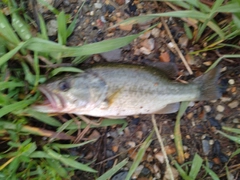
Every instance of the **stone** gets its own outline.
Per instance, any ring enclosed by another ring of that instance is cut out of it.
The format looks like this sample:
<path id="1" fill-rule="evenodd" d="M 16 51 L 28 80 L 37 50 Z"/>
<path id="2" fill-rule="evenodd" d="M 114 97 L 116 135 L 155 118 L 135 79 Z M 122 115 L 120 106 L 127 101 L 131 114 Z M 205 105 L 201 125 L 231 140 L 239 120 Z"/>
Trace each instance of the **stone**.
<path id="1" fill-rule="evenodd" d="M 234 79 L 229 79 L 228 83 L 231 85 L 235 84 L 235 83 Z"/>
<path id="2" fill-rule="evenodd" d="M 220 120 L 224 117 L 223 114 L 217 114 L 215 118 L 216 120 Z"/>
<path id="3" fill-rule="evenodd" d="M 101 53 L 101 55 L 106 61 L 111 62 L 115 62 L 120 60 L 121 56 L 121 54 L 122 50 L 120 49 L 115 49 L 115 50 L 107 52 Z"/>
<path id="4" fill-rule="evenodd" d="M 239 101 L 235 100 L 228 104 L 229 107 L 233 109 L 234 108 L 238 107 L 239 103 Z"/>
<path id="5" fill-rule="evenodd" d="M 225 109 L 225 107 L 221 105 L 218 105 L 217 108 L 218 113 L 219 112 L 223 112 Z"/>
<path id="6" fill-rule="evenodd" d="M 211 106 L 207 105 L 205 105 L 204 108 L 207 113 L 211 111 Z"/>
<path id="7" fill-rule="evenodd" d="M 156 28 L 153 28 L 151 31 L 151 33 L 154 38 L 158 38 L 160 35 L 160 29 Z"/>
<path id="8" fill-rule="evenodd" d="M 155 154 L 155 157 L 159 162 L 163 164 L 165 160 L 162 152 L 159 152 Z"/>
<path id="9" fill-rule="evenodd" d="M 141 45 L 150 51 L 152 51 L 153 50 L 155 46 L 154 45 L 155 42 L 153 38 L 149 38 L 151 39 L 145 39 L 141 44 Z"/>
<path id="10" fill-rule="evenodd" d="M 58 20 L 53 20 L 55 19 L 48 21 L 46 27 L 47 25 L 47 32 L 48 36 L 52 36 L 57 35 L 58 26 L 57 21 Z"/>

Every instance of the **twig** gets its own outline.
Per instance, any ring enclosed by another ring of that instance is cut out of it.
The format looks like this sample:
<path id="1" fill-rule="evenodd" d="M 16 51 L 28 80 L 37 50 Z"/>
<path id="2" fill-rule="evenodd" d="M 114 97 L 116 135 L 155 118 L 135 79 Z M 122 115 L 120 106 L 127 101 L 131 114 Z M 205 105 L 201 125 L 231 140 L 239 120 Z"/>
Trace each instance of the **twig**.
<path id="1" fill-rule="evenodd" d="M 161 21 L 164 27 L 167 32 L 170 39 L 173 44 L 175 49 L 177 52 L 179 56 L 183 62 L 185 66 L 189 73 L 189 74 L 193 74 L 193 73 L 185 58 L 181 52 L 172 35 L 166 23 L 167 22 L 165 22 L 163 17 L 161 17 Z"/>
<path id="2" fill-rule="evenodd" d="M 170 166 L 169 162 L 164 146 L 163 141 L 159 133 L 156 122 L 155 116 L 156 115 L 152 114 L 152 120 L 153 126 L 157 136 L 159 142 L 163 153 L 163 155 L 165 159 L 167 168 L 165 169 L 169 170 L 170 174 L 169 172 L 171 179 L 172 180 L 174 180 L 174 178 L 172 170 Z"/>

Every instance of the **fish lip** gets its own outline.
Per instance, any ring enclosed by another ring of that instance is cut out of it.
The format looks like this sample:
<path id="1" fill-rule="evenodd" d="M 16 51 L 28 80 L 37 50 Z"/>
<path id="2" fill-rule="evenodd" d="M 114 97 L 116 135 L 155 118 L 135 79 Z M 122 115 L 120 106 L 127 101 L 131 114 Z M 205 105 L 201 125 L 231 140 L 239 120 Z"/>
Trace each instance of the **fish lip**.
<path id="1" fill-rule="evenodd" d="M 59 95 L 55 93 L 53 93 L 47 89 L 47 88 L 43 86 L 39 86 L 38 88 L 41 92 L 41 93 L 45 95 L 50 104 L 52 108 L 60 111 L 61 110 L 65 108 L 65 104 L 62 97 Z M 58 99 L 60 103 L 60 107 L 57 103 L 56 98 L 58 98 Z"/>

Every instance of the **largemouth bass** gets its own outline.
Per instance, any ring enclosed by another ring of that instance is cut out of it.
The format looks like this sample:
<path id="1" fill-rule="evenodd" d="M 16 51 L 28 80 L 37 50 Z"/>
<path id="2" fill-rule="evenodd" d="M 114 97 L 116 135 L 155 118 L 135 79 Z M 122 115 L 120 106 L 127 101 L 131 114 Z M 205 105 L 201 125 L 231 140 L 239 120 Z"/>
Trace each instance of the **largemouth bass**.
<path id="1" fill-rule="evenodd" d="M 39 86 L 39 90 L 48 98 L 43 104 L 33 106 L 34 109 L 41 112 L 50 113 L 71 113 L 79 115 L 86 115 L 98 117 L 122 117 L 141 114 L 164 114 L 176 112 L 179 106 L 179 102 L 184 101 L 194 101 L 211 100 L 219 98 L 220 94 L 217 86 L 217 82 L 219 74 L 219 68 L 216 68 L 197 78 L 191 83 L 185 84 L 170 80 L 166 74 L 160 70 L 155 68 L 144 66 L 120 64 L 116 64 L 112 65 L 98 66 L 88 69 L 82 73 L 74 75 L 69 75 L 55 80 Z"/>

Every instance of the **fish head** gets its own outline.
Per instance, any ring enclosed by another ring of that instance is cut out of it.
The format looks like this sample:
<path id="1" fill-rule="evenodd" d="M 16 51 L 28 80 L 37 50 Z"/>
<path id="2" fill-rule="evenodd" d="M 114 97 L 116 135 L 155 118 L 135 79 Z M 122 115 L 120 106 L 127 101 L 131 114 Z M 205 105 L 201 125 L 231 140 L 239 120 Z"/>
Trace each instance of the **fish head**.
<path id="1" fill-rule="evenodd" d="M 87 72 L 89 73 L 83 73 L 73 76 L 67 76 L 50 81 L 44 84 L 39 86 L 39 89 L 46 98 L 46 100 L 42 103 L 33 105 L 33 109 L 37 111 L 48 113 L 78 113 L 78 114 L 82 111 L 90 110 L 94 108 L 102 103 L 106 97 L 107 93 L 107 86 L 104 80 L 103 80 L 95 74 Z"/>

